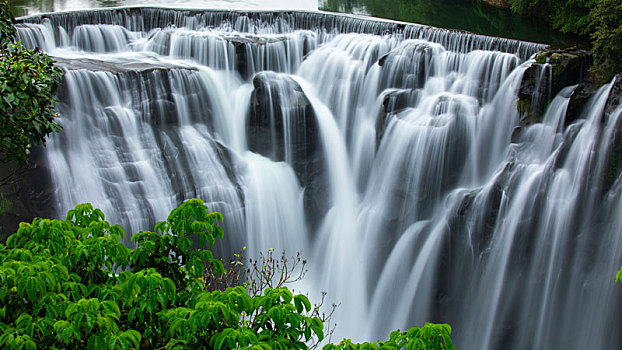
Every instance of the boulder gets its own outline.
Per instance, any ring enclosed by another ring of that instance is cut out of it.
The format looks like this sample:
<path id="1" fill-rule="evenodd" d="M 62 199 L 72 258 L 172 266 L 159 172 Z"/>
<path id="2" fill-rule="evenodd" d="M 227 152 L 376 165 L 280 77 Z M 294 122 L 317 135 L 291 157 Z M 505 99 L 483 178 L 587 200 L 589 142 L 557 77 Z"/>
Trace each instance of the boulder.
<path id="1" fill-rule="evenodd" d="M 250 115 L 247 121 L 246 127 L 249 150 L 262 155 L 276 161 L 287 161 L 294 171 L 301 186 L 305 188 L 304 202 L 309 224 L 312 228 L 316 228 L 327 209 L 327 177 L 318 126 L 313 108 L 301 87 L 289 76 L 272 72 L 262 72 L 255 75 L 253 79 L 254 90 L 251 97 Z"/>
<path id="2" fill-rule="evenodd" d="M 419 96 L 420 90 L 416 89 L 397 89 L 387 92 L 383 99 L 383 109 L 376 119 L 376 147 L 379 146 L 385 131 L 390 116 L 397 114 L 409 108 L 414 106 Z"/>
<path id="3" fill-rule="evenodd" d="M 253 56 L 256 56 L 252 52 L 257 50 L 259 47 L 286 41 L 287 37 L 275 37 L 265 38 L 257 36 L 248 36 L 230 35 L 223 38 L 235 48 L 235 62 L 237 70 L 243 80 L 249 79 L 251 75 L 256 73 L 252 71 L 253 61 Z"/>
<path id="4" fill-rule="evenodd" d="M 18 177 L 18 181 L 13 185 L 7 185 L 0 188 L 0 243 L 3 243 L 9 235 L 16 232 L 21 222 L 31 222 L 35 217 L 50 218 L 58 217 L 54 209 L 55 205 L 54 188 L 50 174 L 49 168 L 43 152 L 42 145 L 32 149 L 29 166 L 18 171 L 23 175 Z M 1 167 L 0 176 L 3 178 L 15 167 L 11 165 Z"/>
<path id="5" fill-rule="evenodd" d="M 263 72 L 256 75 L 253 79 L 254 90 L 251 97 L 250 114 L 246 128 L 248 137 L 249 150 L 263 155 L 275 161 L 284 161 L 288 159 L 297 162 L 314 155 L 317 151 L 320 143 L 318 136 L 318 128 L 312 106 L 299 85 L 290 76 L 267 72 Z M 286 145 L 286 133 L 290 135 Z M 284 129 L 289 125 L 289 130 Z"/>
<path id="6" fill-rule="evenodd" d="M 554 97 L 563 87 L 580 83 L 584 81 L 593 62 L 592 52 L 584 50 L 568 49 L 566 50 L 549 50 L 540 52 L 536 57 L 536 64 L 542 64 L 549 63 L 552 67 L 552 73 L 551 92 Z"/>
<path id="7" fill-rule="evenodd" d="M 591 97 L 595 94 L 599 87 L 598 85 L 590 81 L 585 81 L 580 83 L 572 94 L 568 105 L 566 114 L 565 123 L 566 126 L 570 124 L 576 120 L 581 117 L 581 113 L 584 108 Z"/>
<path id="8" fill-rule="evenodd" d="M 423 87 L 432 69 L 432 58 L 434 54 L 430 44 L 422 41 L 408 41 L 386 54 L 378 60 L 378 65 L 381 66 L 381 80 L 380 85 L 382 89 L 393 88 L 407 88 L 414 89 Z"/>

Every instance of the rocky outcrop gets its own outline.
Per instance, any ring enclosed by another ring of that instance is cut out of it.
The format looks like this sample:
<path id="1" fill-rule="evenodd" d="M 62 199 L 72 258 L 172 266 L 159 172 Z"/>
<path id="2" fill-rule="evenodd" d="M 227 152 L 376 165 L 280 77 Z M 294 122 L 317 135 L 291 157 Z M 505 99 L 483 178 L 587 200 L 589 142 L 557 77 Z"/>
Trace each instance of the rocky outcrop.
<path id="1" fill-rule="evenodd" d="M 425 84 L 432 70 L 432 58 L 434 54 L 429 43 L 418 41 L 412 41 L 401 45 L 391 51 L 378 59 L 377 63 L 381 68 L 380 81 L 379 85 L 381 89 L 387 91 L 383 99 L 383 109 L 376 119 L 376 144 L 379 145 L 385 130 L 389 116 L 399 113 L 409 107 L 414 106 L 419 95 L 419 91 Z"/>
<path id="2" fill-rule="evenodd" d="M 417 41 L 403 44 L 389 52 L 378 60 L 378 64 L 381 68 L 381 79 L 380 86 L 385 89 L 388 88 L 407 88 L 414 89 L 423 87 L 428 77 L 431 73 L 433 52 L 431 45 L 428 43 Z"/>
<path id="3" fill-rule="evenodd" d="M 235 66 L 242 79 L 246 80 L 259 71 L 266 70 L 276 70 L 283 67 L 272 67 L 270 61 L 262 57 L 261 51 L 270 49 L 267 46 L 281 44 L 283 50 L 285 50 L 287 37 L 283 36 L 266 38 L 258 36 L 231 36 L 222 37 L 235 48 Z M 256 62 L 257 58 L 261 58 L 261 62 Z M 286 56 L 289 52 L 282 52 Z"/>
<path id="4" fill-rule="evenodd" d="M 618 74 L 614 79 L 613 87 L 612 85 L 607 102 L 604 111 L 606 118 L 610 117 L 621 104 L 622 106 L 622 74 Z"/>
<path id="5" fill-rule="evenodd" d="M 551 99 L 565 87 L 571 85 L 582 83 L 586 80 L 588 73 L 588 69 L 592 63 L 592 57 L 590 51 L 567 49 L 569 50 L 548 50 L 538 53 L 536 57 L 536 62 L 531 65 L 524 73 L 519 90 L 517 107 L 522 116 L 522 125 L 525 125 L 541 121 L 546 108 Z"/>
<path id="6" fill-rule="evenodd" d="M 590 81 L 586 81 L 579 84 L 571 96 L 567 109 L 566 113 L 565 124 L 568 125 L 575 121 L 581 116 L 581 112 L 589 100 L 599 88 L 598 84 L 596 84 Z"/>
<path id="7" fill-rule="evenodd" d="M 539 53 L 536 57 L 536 64 L 542 64 L 549 63 L 552 68 L 551 80 L 551 93 L 555 96 L 563 87 L 576 84 L 584 81 L 587 76 L 589 67 L 592 65 L 592 54 L 590 51 L 569 49 L 567 50 L 549 50 Z"/>
<path id="8" fill-rule="evenodd" d="M 618 113 L 622 113 L 620 109 L 622 104 L 622 75 L 617 75 L 614 80 L 604 111 L 605 121 L 610 122 L 610 118 L 618 117 L 618 122 L 613 131 L 611 149 L 603 171 L 602 179 L 603 191 L 606 192 L 612 187 L 622 171 L 622 116 L 615 114 Z"/>
<path id="9" fill-rule="evenodd" d="M 276 161 L 286 161 L 291 165 L 301 185 L 305 190 L 304 202 L 308 220 L 311 227 L 316 227 L 326 210 L 327 178 L 318 127 L 313 109 L 307 97 L 298 84 L 290 76 L 269 72 L 263 72 L 256 75 L 253 79 L 254 90 L 251 97 L 250 113 L 246 127 L 249 150 L 262 155 Z"/>
<path id="10" fill-rule="evenodd" d="M 414 105 L 419 95 L 420 90 L 416 89 L 395 89 L 386 93 L 383 99 L 383 108 L 376 119 L 376 147 L 378 147 L 383 136 L 390 116 L 398 113 Z"/>
<path id="11" fill-rule="evenodd" d="M 169 70 L 174 69 L 197 70 L 197 68 L 188 65 L 167 63 L 155 60 L 133 60 L 125 58 L 121 59 L 107 61 L 91 58 L 80 58 L 72 59 L 61 57 L 54 57 L 57 66 L 65 70 L 86 70 L 94 72 L 126 73 L 131 72 L 150 72 L 156 70 Z"/>
<path id="12" fill-rule="evenodd" d="M 298 84 L 288 76 L 269 72 L 263 72 L 256 75 L 253 79 L 254 90 L 251 97 L 250 115 L 247 123 L 248 145 L 250 150 L 263 155 L 275 161 L 284 161 L 289 158 L 296 162 L 316 153 L 319 143 L 317 127 L 312 106 L 304 93 Z M 288 141 L 285 134 L 289 134 Z M 285 129 L 289 124 L 289 129 Z"/>
<path id="13" fill-rule="evenodd" d="M 30 165 L 23 172 L 14 185 L 7 185 L 0 188 L 0 199 L 1 203 L 0 218 L 0 242 L 4 242 L 9 235 L 16 232 L 21 222 L 31 222 L 36 217 L 51 218 L 56 217 L 54 201 L 54 187 L 50 176 L 50 172 L 44 156 L 42 147 L 37 147 L 32 150 L 30 157 Z M 0 171 L 0 176 L 4 178 L 13 167 L 9 165 L 4 165 Z"/>

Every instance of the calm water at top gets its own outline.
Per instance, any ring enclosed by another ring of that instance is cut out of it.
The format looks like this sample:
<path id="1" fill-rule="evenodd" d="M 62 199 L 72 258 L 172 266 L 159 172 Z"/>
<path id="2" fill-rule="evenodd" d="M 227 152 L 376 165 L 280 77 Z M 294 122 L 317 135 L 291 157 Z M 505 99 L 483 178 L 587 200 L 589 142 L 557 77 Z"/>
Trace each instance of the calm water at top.
<path id="1" fill-rule="evenodd" d="M 546 24 L 531 17 L 514 14 L 507 10 L 488 5 L 478 0 L 319 0 L 319 8 L 328 11 L 352 13 L 440 27 L 463 30 L 488 35 L 513 38 L 529 41 L 541 42 L 557 46 L 587 46 L 587 39 L 578 37 L 566 35 L 550 28 Z"/>
<path id="2" fill-rule="evenodd" d="M 250 10 L 257 9 L 275 10 L 284 9 L 307 10 L 318 10 L 318 0 L 178 0 L 174 1 L 166 0 L 15 0 L 11 2 L 15 15 L 21 15 L 60 11 L 121 6 L 134 6 L 151 5 L 181 8 L 229 9 L 246 9 Z"/>
<path id="3" fill-rule="evenodd" d="M 554 46 L 587 46 L 586 39 L 565 35 L 548 27 L 545 23 L 526 16 L 519 16 L 506 10 L 487 5 L 477 0 L 178 0 L 174 2 L 167 0 L 15 0 L 10 2 L 17 16 L 47 12 L 119 6 L 154 5 L 184 8 L 235 9 L 259 9 L 274 10 L 285 9 L 308 10 L 320 10 L 358 14 L 447 28 L 463 30 L 489 35 L 514 38 L 523 40 L 548 43 Z"/>

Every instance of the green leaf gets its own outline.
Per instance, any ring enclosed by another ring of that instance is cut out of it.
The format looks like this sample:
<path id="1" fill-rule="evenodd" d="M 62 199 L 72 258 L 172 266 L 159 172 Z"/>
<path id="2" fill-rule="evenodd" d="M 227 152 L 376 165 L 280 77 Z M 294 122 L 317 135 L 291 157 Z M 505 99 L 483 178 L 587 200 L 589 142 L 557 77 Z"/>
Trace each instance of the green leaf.
<path id="1" fill-rule="evenodd" d="M 138 349 L 140 346 L 140 342 L 142 338 L 141 334 L 138 331 L 134 330 L 129 330 L 122 333 L 121 333 L 120 337 L 127 340 L 131 343 L 133 348 Z"/>
<path id="2" fill-rule="evenodd" d="M 311 304 L 307 297 L 303 295 L 297 295 L 295 296 L 294 297 L 294 302 L 298 313 L 302 313 L 303 311 L 303 305 L 305 310 L 308 312 L 312 311 L 311 310 Z"/>
<path id="3" fill-rule="evenodd" d="M 10 104 L 15 101 L 15 96 L 12 92 L 11 94 L 6 94 L 8 95 L 4 96 L 4 100 L 9 104 Z"/>
<path id="4" fill-rule="evenodd" d="M 26 281 L 26 292 L 29 300 L 33 302 L 35 301 L 39 284 L 38 278 L 34 277 L 28 277 Z"/>

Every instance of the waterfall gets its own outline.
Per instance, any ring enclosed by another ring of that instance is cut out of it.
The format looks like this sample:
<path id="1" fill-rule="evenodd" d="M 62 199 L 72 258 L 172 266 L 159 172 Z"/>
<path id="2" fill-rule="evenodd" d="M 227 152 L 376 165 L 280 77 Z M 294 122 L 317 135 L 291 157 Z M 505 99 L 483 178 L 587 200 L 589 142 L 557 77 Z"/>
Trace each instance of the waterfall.
<path id="1" fill-rule="evenodd" d="M 575 86 L 564 88 L 549 104 L 541 122 L 523 126 L 517 106 L 521 79 L 532 62 L 529 58 L 544 45 L 389 21 L 317 12 L 210 11 L 151 8 L 122 8 L 38 15 L 20 19 L 17 32 L 24 45 L 48 51 L 65 71 L 56 106 L 64 131 L 50 136 L 44 151 L 52 183 L 56 215 L 60 216 L 79 202 L 90 202 L 131 233 L 150 228 L 184 199 L 198 197 L 224 216 L 225 239 L 217 248 L 222 255 L 245 249 L 252 258 L 269 249 L 292 256 L 299 251 L 308 258 L 310 271 L 302 285 L 314 301 L 326 290 L 326 304 L 337 303 L 335 339 L 378 340 L 396 328 L 403 329 L 429 321 L 450 323 L 459 349 L 616 349 L 622 347 L 620 310 L 622 288 L 613 282 L 622 259 L 622 178 L 619 173 L 622 107 L 607 108 L 613 82 L 600 89 L 571 124 L 564 118 Z M 545 85 L 536 98 L 546 99 L 551 90 Z M 552 72 L 546 65 L 540 73 L 543 82 Z"/>

